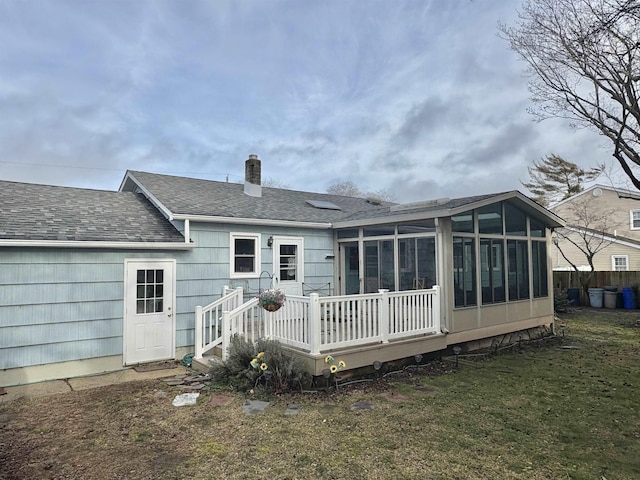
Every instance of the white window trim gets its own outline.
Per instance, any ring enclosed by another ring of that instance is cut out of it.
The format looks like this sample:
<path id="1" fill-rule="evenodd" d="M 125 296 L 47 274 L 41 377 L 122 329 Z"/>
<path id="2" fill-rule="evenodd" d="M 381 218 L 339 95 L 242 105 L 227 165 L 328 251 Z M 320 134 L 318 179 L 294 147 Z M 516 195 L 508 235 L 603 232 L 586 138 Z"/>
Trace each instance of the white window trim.
<path id="1" fill-rule="evenodd" d="M 612 271 L 629 271 L 629 262 L 628 255 L 612 255 L 611 257 L 612 267 Z M 622 270 L 617 270 L 616 267 L 616 259 L 624 259 L 626 269 Z"/>
<path id="2" fill-rule="evenodd" d="M 634 227 L 633 216 L 634 212 L 639 212 L 640 214 L 640 209 L 633 209 L 635 210 L 630 210 L 629 217 L 630 215 L 630 230 L 640 230 L 640 227 Z"/>
<path id="3" fill-rule="evenodd" d="M 230 232 L 230 245 L 229 249 L 230 253 L 230 279 L 253 278 L 259 277 L 261 269 L 261 234 L 257 234 L 240 232 Z M 255 241 L 255 254 L 254 271 L 250 272 L 235 272 L 235 239 L 249 239 Z"/>

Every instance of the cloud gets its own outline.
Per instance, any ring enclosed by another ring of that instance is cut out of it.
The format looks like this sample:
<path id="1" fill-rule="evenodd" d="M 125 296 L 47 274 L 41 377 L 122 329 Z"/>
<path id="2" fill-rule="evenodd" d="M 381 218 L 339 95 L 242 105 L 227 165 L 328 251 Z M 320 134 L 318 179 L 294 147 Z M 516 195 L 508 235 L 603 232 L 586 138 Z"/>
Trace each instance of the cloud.
<path id="1" fill-rule="evenodd" d="M 181 2 L 153 0 L 78 3 L 70 0 L 6 1 L 0 4 L 0 157 L 3 179 L 117 189 L 125 169 L 193 175 L 218 180 L 244 178 L 244 161 L 251 152 L 263 159 L 264 177 L 276 179 L 292 188 L 322 191 L 333 181 L 352 180 L 364 190 L 395 190 L 400 201 L 518 188 L 527 164 L 555 151 L 570 160 L 593 164 L 608 152 L 593 147 L 601 140 L 587 131 L 573 132 L 561 122 L 534 124 L 525 111 L 529 101 L 521 64 L 495 32 L 498 19 L 507 21 L 516 14 L 513 2 L 432 2 L 396 1 L 346 2 L 334 0 L 320 2 L 219 0 Z"/>

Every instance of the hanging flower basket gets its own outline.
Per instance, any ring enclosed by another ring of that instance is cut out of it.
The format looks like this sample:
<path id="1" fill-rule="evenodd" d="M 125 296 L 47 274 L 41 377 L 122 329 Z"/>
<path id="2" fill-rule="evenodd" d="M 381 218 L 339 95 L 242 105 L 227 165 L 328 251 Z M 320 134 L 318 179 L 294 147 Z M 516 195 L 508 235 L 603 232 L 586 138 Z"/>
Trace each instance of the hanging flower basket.
<path id="1" fill-rule="evenodd" d="M 280 309 L 284 304 L 286 300 L 286 296 L 282 291 L 278 289 L 272 290 L 265 290 L 261 292 L 258 296 L 258 302 L 261 307 L 270 312 L 274 312 Z"/>

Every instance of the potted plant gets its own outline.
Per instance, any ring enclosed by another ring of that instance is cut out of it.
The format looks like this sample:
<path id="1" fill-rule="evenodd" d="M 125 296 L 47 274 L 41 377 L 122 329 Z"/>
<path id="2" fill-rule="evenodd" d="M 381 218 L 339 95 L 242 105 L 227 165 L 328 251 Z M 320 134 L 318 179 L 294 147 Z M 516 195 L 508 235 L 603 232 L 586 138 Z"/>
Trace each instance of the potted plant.
<path id="1" fill-rule="evenodd" d="M 273 312 L 277 311 L 285 304 L 286 298 L 284 292 L 278 289 L 268 289 L 261 292 L 258 297 L 258 302 L 261 307 L 268 311 Z"/>

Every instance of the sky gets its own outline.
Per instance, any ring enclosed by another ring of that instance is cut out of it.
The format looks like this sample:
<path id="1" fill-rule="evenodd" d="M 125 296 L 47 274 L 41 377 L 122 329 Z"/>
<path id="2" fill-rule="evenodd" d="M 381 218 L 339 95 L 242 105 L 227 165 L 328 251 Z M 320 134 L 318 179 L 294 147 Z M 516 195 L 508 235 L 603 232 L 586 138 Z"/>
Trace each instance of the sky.
<path id="1" fill-rule="evenodd" d="M 514 0 L 382 1 L 370 0 L 276 1 L 223 0 L 151 1 L 0 0 L 0 180 L 117 190 L 127 169 L 242 183 L 247 155 L 256 153 L 262 161 L 262 179 L 290 189 L 323 192 L 334 182 L 351 181 L 364 191 L 388 191 L 398 203 L 524 189 L 520 182 L 528 179 L 527 166 L 553 153 L 587 168 L 611 159 L 611 148 L 592 130 L 573 130 L 567 121 L 553 119 L 538 123 L 526 110 L 531 106 L 524 64 L 498 35 L 498 23 L 514 24 L 520 2 Z"/>

